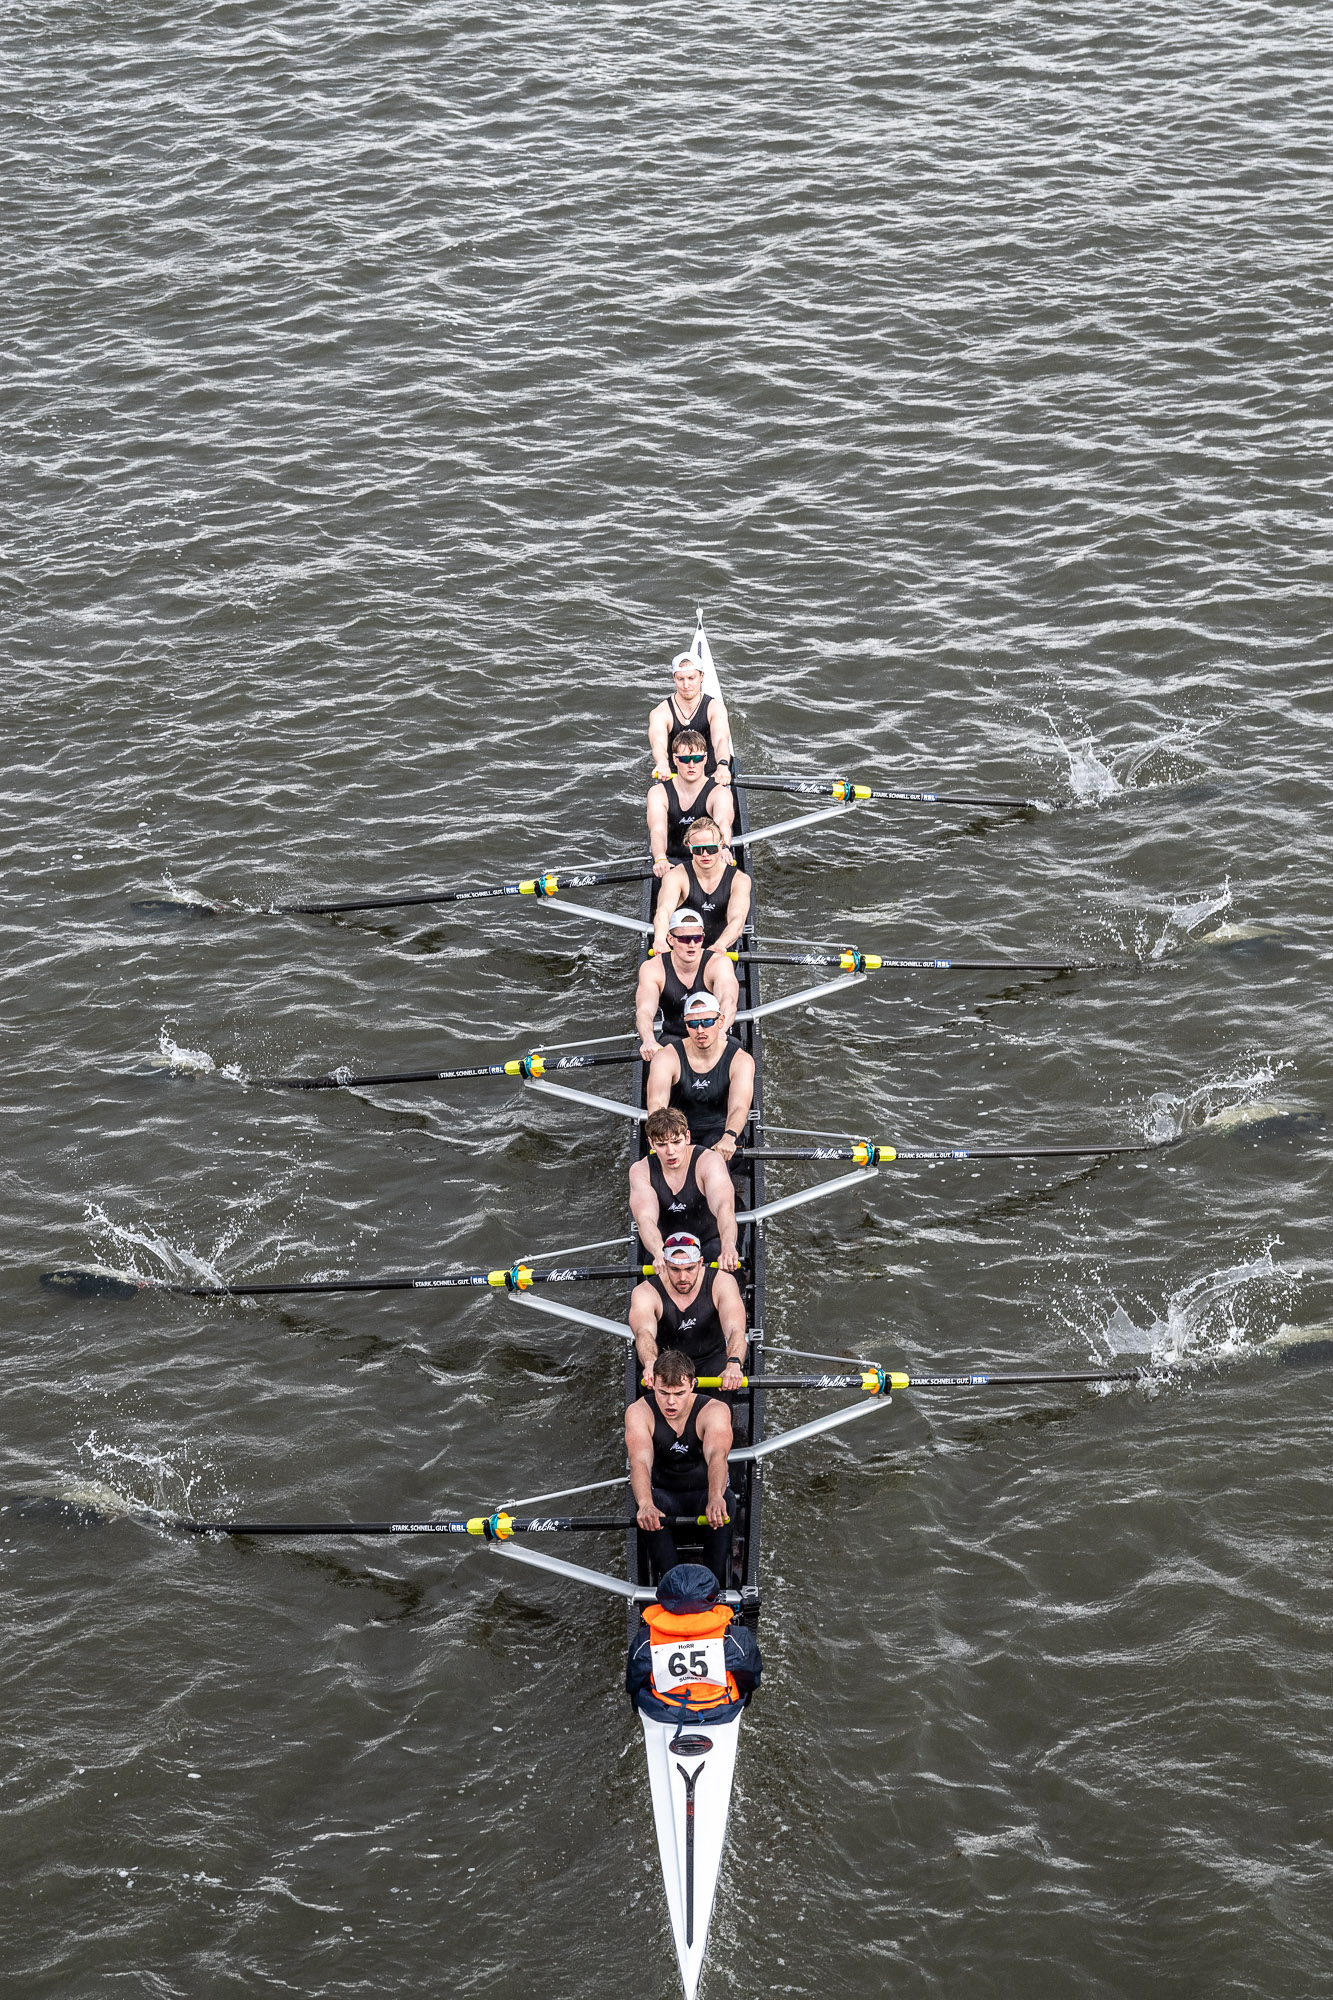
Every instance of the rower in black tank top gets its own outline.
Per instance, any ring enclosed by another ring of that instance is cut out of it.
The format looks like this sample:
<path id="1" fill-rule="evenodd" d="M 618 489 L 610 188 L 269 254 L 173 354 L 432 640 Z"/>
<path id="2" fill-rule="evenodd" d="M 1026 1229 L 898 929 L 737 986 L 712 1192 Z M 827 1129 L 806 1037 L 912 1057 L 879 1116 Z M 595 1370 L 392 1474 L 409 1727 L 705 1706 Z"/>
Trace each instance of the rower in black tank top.
<path id="1" fill-rule="evenodd" d="M 671 721 L 667 741 L 667 752 L 670 765 L 674 768 L 675 743 L 678 737 L 689 731 L 696 731 L 703 737 L 707 750 L 704 774 L 711 777 L 717 768 L 709 724 L 712 696 L 705 692 L 688 720 L 680 721 L 674 694 L 669 699 Z"/>
<path id="2" fill-rule="evenodd" d="M 689 861 L 685 841 L 688 830 L 698 818 L 712 816 L 712 803 L 719 789 L 715 783 L 707 783 L 692 805 L 687 807 L 681 804 L 676 787 L 676 780 L 667 780 L 664 786 L 667 805 L 667 858 L 674 862 Z"/>
<path id="3" fill-rule="evenodd" d="M 692 983 L 687 987 L 675 972 L 673 961 L 669 953 L 663 959 L 664 978 L 660 1006 L 664 1035 L 669 1038 L 683 1039 L 685 1035 L 683 1008 L 686 1000 L 694 993 L 709 991 L 705 979 L 706 960 L 702 958 Z"/>
<path id="4" fill-rule="evenodd" d="M 697 1394 L 679 1438 L 663 1416 L 651 1391 L 645 1395 L 652 1408 L 654 1453 L 651 1480 L 653 1499 L 663 1512 L 699 1516 L 707 1508 L 708 1472 L 696 1421 L 707 1392 Z M 703 1526 L 697 1529 L 703 1561 L 724 1584 L 729 1574 L 732 1527 L 730 1520 L 718 1530 Z M 644 1536 L 654 1576 L 659 1577 L 682 1558 L 673 1530 L 664 1528 Z M 734 1511 L 734 1497 L 728 1488 L 728 1512 Z"/>
<path id="5" fill-rule="evenodd" d="M 721 1376 L 727 1364 L 726 1339 L 713 1297 L 714 1273 L 706 1270 L 700 1290 L 693 1301 L 682 1308 L 665 1282 L 654 1274 L 646 1280 L 657 1292 L 662 1304 L 657 1334 L 658 1352 L 671 1348 L 684 1353 L 693 1363 L 699 1376 Z"/>
<path id="6" fill-rule="evenodd" d="M 697 1394 L 679 1438 L 662 1414 L 652 1391 L 647 1391 L 646 1399 L 652 1407 L 654 1424 L 654 1451 L 651 1484 L 654 1491 L 697 1493 L 707 1491 L 708 1476 L 702 1443 L 697 1434 L 697 1418 L 703 1399 Z"/>
<path id="7" fill-rule="evenodd" d="M 649 1181 L 659 1206 L 659 1230 L 663 1239 L 672 1234 L 683 1232 L 699 1238 L 705 1263 L 713 1261 L 719 1255 L 720 1241 L 714 1216 L 703 1193 L 698 1186 L 695 1172 L 700 1149 L 695 1145 L 691 1152 L 684 1179 L 679 1193 L 673 1193 L 667 1182 L 659 1160 L 655 1154 L 649 1154 Z"/>
<path id="8" fill-rule="evenodd" d="M 725 865 L 721 879 L 714 890 L 709 891 L 699 882 L 694 863 L 687 853 L 682 864 L 687 877 L 688 889 L 680 907 L 690 908 L 700 916 L 703 925 L 706 950 L 718 939 L 726 927 L 728 904 L 734 880 L 735 861 L 730 861 Z"/>
<path id="9" fill-rule="evenodd" d="M 728 1034 L 721 1054 L 712 1069 L 701 1073 L 691 1069 L 683 1040 L 673 1040 L 672 1045 L 676 1048 L 680 1073 L 679 1081 L 672 1085 L 669 1101 L 671 1107 L 682 1111 L 689 1125 L 691 1138 L 696 1146 L 711 1146 L 721 1137 L 726 1127 L 726 1111 L 729 1095 L 731 1066 L 740 1046 L 734 1036 Z"/>

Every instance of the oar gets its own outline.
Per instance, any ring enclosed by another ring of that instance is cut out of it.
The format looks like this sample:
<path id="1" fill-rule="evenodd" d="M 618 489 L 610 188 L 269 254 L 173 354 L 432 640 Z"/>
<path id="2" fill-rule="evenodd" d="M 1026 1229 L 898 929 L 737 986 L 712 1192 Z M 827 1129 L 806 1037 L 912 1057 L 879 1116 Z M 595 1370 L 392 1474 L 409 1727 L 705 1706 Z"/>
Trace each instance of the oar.
<path id="1" fill-rule="evenodd" d="M 846 972 L 871 972 L 881 970 L 937 970 L 1070 973 L 1106 969 L 1103 965 L 1090 962 L 1060 961 L 1032 961 L 1009 959 L 896 958 L 867 953 L 852 947 L 835 953 L 788 954 L 756 952 L 729 952 L 725 954 L 732 962 L 757 964 L 837 967 Z"/>
<path id="2" fill-rule="evenodd" d="M 450 1069 L 354 1075 L 337 1073 L 308 1077 L 261 1077 L 248 1080 L 258 1088 L 316 1090 L 342 1088 L 355 1089 L 368 1087 L 495 1077 L 539 1079 L 548 1073 L 635 1062 L 640 1059 L 637 1048 L 628 1052 L 551 1057 L 537 1053 L 503 1062 Z"/>
<path id="3" fill-rule="evenodd" d="M 1074 1146 L 962 1147 L 915 1148 L 861 1142 L 841 1147 L 782 1147 L 736 1148 L 734 1157 L 768 1160 L 850 1160 L 861 1167 L 904 1161 L 1077 1158 L 1135 1154 L 1158 1151 L 1179 1143 L 1179 1138 L 1126 1144 L 1106 1143 Z"/>
<path id="4" fill-rule="evenodd" d="M 41 1272 L 41 1284 L 72 1296 L 129 1298 L 146 1291 L 202 1298 L 392 1291 L 424 1291 L 447 1288 L 485 1288 L 523 1293 L 534 1284 L 608 1280 L 651 1275 L 654 1266 L 562 1267 L 540 1270 L 521 1264 L 505 1269 L 424 1277 L 386 1276 L 363 1279 L 315 1280 L 289 1282 L 192 1285 L 140 1277 L 92 1264 L 75 1264 Z"/>
<path id="5" fill-rule="evenodd" d="M 859 1401 L 801 1425 L 729 1453 L 729 1463 L 757 1461 L 778 1450 L 842 1427 L 892 1403 L 887 1391 L 893 1388 L 1012 1386 L 1063 1383 L 1071 1384 L 1104 1381 L 1130 1381 L 1142 1379 L 1138 1371 L 1100 1371 L 1081 1374 L 985 1376 L 967 1375 L 923 1377 L 896 1376 L 877 1370 L 866 1372 L 876 1385 Z M 779 1377 L 756 1377 L 755 1386 L 793 1386 Z M 867 1388 L 867 1381 L 860 1375 L 848 1378 L 847 1386 Z M 882 1378 L 882 1388 L 876 1378 Z"/>
<path id="6" fill-rule="evenodd" d="M 1011 810 L 1040 810 L 1040 801 L 1006 796 L 982 796 L 871 787 L 843 779 L 804 780 L 780 778 L 732 777 L 736 789 L 764 790 L 800 796 L 829 797 L 847 804 L 870 800 L 949 806 L 993 808 Z"/>
<path id="7" fill-rule="evenodd" d="M 251 1522 L 211 1521 L 165 1516 L 160 1524 L 178 1532 L 201 1535 L 302 1537 L 363 1536 L 463 1535 L 501 1542 L 518 1533 L 624 1531 L 635 1524 L 633 1517 L 513 1517 L 501 1511 L 488 1516 L 382 1522 L 344 1521 L 309 1523 L 261 1521 Z M 664 1524 L 674 1528 L 707 1526 L 707 1515 L 662 1515 Z"/>
<path id="8" fill-rule="evenodd" d="M 871 1396 L 887 1394 L 895 1390 L 948 1388 L 1012 1387 L 1141 1381 L 1143 1370 L 1133 1370 L 1044 1373 L 912 1375 L 876 1368 L 855 1373 L 842 1374 L 741 1377 L 741 1387 L 820 1390 L 858 1389 Z M 722 1377 L 697 1377 L 698 1388 L 720 1389 Z"/>
<path id="9" fill-rule="evenodd" d="M 443 889 L 411 895 L 322 902 L 277 904 L 262 912 L 235 905 L 205 903 L 193 897 L 145 899 L 130 904 L 136 912 L 187 911 L 192 915 L 330 914 L 439 905 L 508 896 L 554 897 L 563 890 L 646 880 L 653 872 L 652 864 L 614 867 L 596 872 L 560 873 L 550 872 L 514 882 L 468 889 Z"/>

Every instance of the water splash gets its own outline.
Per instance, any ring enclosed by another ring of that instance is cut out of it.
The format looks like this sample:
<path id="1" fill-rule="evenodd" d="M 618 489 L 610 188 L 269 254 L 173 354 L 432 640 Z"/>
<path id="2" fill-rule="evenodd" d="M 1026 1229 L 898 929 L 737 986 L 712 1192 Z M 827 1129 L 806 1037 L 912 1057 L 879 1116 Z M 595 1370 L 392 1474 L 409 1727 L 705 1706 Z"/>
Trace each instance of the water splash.
<path id="1" fill-rule="evenodd" d="M 116 1223 L 99 1204 L 88 1204 L 84 1218 L 95 1241 L 107 1245 L 106 1262 L 139 1278 L 224 1285 L 229 1282 L 217 1263 L 240 1237 L 239 1223 L 223 1233 L 207 1255 L 179 1247 L 152 1229 Z M 143 1270 L 135 1259 L 146 1254 L 150 1268 Z"/>
<path id="2" fill-rule="evenodd" d="M 1146 955 L 1151 959 L 1158 960 L 1177 947 L 1181 939 L 1230 908 L 1233 901 L 1229 878 L 1225 878 L 1221 890 L 1212 895 L 1202 895 L 1190 901 L 1167 904 L 1149 904 L 1144 906 L 1148 914 L 1165 916 L 1166 927 Z"/>
<path id="3" fill-rule="evenodd" d="M 236 1063 L 218 1064 L 206 1050 L 187 1048 L 177 1043 L 171 1032 L 173 1024 L 167 1022 L 160 1031 L 158 1052 L 147 1058 L 148 1066 L 157 1071 L 168 1070 L 181 1076 L 196 1076 L 214 1074 L 229 1080 L 245 1083 L 249 1081 L 247 1073 Z"/>
<path id="4" fill-rule="evenodd" d="M 1058 746 L 1068 760 L 1070 789 L 1076 802 L 1082 804 L 1096 804 L 1116 795 L 1122 788 L 1111 765 L 1096 754 L 1090 733 L 1082 742 L 1071 746 L 1063 737 L 1053 719 L 1047 714 L 1046 720 Z"/>
<path id="5" fill-rule="evenodd" d="M 1168 901 L 1131 899 L 1118 891 L 1105 897 L 1117 911 L 1097 919 L 1117 948 L 1142 963 L 1156 962 L 1179 950 L 1184 940 L 1210 944 L 1268 934 L 1268 926 L 1225 923 L 1212 930 L 1201 932 L 1199 928 L 1230 909 L 1234 898 L 1228 877 L 1219 889 Z M 1159 919 L 1166 923 L 1158 930 Z"/>
<path id="6" fill-rule="evenodd" d="M 176 884 L 169 868 L 164 868 L 162 879 L 163 886 L 166 892 L 166 900 L 186 908 L 193 905 L 206 912 L 212 912 L 214 903 L 200 892 L 189 886 L 182 887 Z"/>
<path id="7" fill-rule="evenodd" d="M 1206 1079 L 1184 1093 L 1158 1091 L 1148 1099 L 1143 1126 L 1145 1137 L 1159 1144 L 1212 1125 L 1227 1130 L 1241 1123 L 1253 1123 L 1265 1117 L 1286 1115 L 1299 1108 L 1272 1095 L 1277 1076 L 1293 1066 L 1287 1061 L 1261 1057 L 1245 1068 Z"/>
<path id="8" fill-rule="evenodd" d="M 1097 747 L 1091 730 L 1072 743 L 1068 741 L 1049 712 L 1042 711 L 1045 721 L 1069 765 L 1069 785 L 1076 804 L 1100 804 L 1127 791 L 1175 783 L 1192 772 L 1182 771 L 1180 765 L 1196 766 L 1206 762 L 1205 754 L 1197 746 L 1209 725 L 1193 722 L 1163 730 L 1144 743 L 1114 753 Z"/>
<path id="9" fill-rule="evenodd" d="M 1271 1243 L 1258 1255 L 1195 1279 L 1170 1295 L 1164 1310 L 1140 1327 L 1122 1304 L 1103 1295 L 1080 1302 L 1068 1321 L 1085 1335 L 1095 1353 L 1107 1361 L 1145 1355 L 1151 1368 L 1174 1369 L 1191 1364 L 1253 1353 L 1274 1334 L 1282 1307 L 1287 1302 L 1296 1274 L 1283 1271 L 1274 1259 Z M 1100 1316 L 1100 1330 L 1092 1324 Z"/>
<path id="10" fill-rule="evenodd" d="M 172 1023 L 165 1023 L 159 1034 L 158 1054 L 148 1059 L 151 1066 L 158 1069 L 167 1068 L 178 1074 L 199 1075 L 214 1073 L 218 1066 L 206 1050 L 185 1048 L 176 1042 L 171 1033 Z"/>
<path id="11" fill-rule="evenodd" d="M 120 1443 L 91 1431 L 74 1445 L 79 1458 L 89 1469 L 85 1476 L 68 1476 L 58 1482 L 58 1497 L 69 1505 L 92 1510 L 110 1519 L 167 1520 L 197 1514 L 205 1487 L 208 1496 L 203 1508 L 211 1517 L 218 1509 L 216 1468 L 191 1462 L 187 1451 L 165 1452 L 145 1445 Z"/>

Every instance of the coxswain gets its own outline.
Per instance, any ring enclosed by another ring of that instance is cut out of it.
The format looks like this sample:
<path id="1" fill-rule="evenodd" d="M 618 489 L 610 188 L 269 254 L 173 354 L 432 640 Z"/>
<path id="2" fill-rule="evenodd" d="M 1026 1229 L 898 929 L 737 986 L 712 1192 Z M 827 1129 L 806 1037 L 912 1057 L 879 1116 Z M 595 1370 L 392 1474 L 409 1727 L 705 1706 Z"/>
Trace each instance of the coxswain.
<path id="1" fill-rule="evenodd" d="M 661 879 L 672 865 L 684 861 L 688 829 L 700 818 L 710 817 L 720 829 L 725 842 L 730 840 L 734 819 L 734 793 L 715 776 L 706 775 L 707 743 L 700 732 L 686 729 L 676 737 L 674 747 L 675 773 L 653 784 L 647 796 L 647 825 L 655 875 Z"/>
<path id="2" fill-rule="evenodd" d="M 628 1320 L 646 1387 L 654 1387 L 658 1355 L 669 1350 L 686 1356 L 695 1375 L 721 1378 L 721 1393 L 735 1393 L 741 1389 L 747 1345 L 746 1308 L 736 1279 L 729 1271 L 711 1269 L 704 1261 L 701 1241 L 692 1234 L 677 1232 L 667 1236 L 658 1255 L 663 1275 L 652 1274 L 634 1287 L 630 1297 Z"/>
<path id="3" fill-rule="evenodd" d="M 629 1173 L 631 1210 L 641 1243 L 658 1276 L 666 1269 L 662 1254 L 664 1237 L 684 1233 L 699 1239 L 704 1264 L 716 1263 L 724 1271 L 734 1272 L 738 1265 L 734 1191 L 730 1175 L 717 1154 L 694 1145 L 684 1113 L 668 1107 L 649 1114 L 644 1129 L 650 1150 L 647 1158 L 634 1162 Z"/>
<path id="4" fill-rule="evenodd" d="M 651 1719 L 667 1723 L 717 1724 L 735 1718 L 749 1702 L 762 1677 L 762 1658 L 754 1634 L 736 1619 L 731 1607 L 718 1601 L 721 1595 L 714 1572 L 700 1564 L 681 1563 L 666 1572 L 657 1587 L 656 1602 L 643 1608 L 643 1622 L 630 1641 L 625 1688 L 637 1710 Z"/>
<path id="5" fill-rule="evenodd" d="M 647 1081 L 646 1107 L 650 1113 L 668 1105 L 684 1113 L 695 1144 L 713 1149 L 729 1161 L 738 1145 L 753 1103 L 755 1071 L 753 1058 L 724 1029 L 721 1009 L 716 999 L 705 993 L 694 993 L 684 1002 L 685 1039 L 668 1039 L 660 1053 L 652 1058 Z"/>
<path id="6" fill-rule="evenodd" d="M 703 955 L 704 930 L 698 912 L 683 908 L 675 911 L 668 922 L 666 950 L 645 958 L 640 968 L 636 996 L 636 1024 L 643 1060 L 650 1061 L 662 1048 L 655 1025 L 660 1012 L 662 1037 L 685 1037 L 684 1005 L 695 994 L 712 995 L 720 1008 L 724 1029 L 730 1028 L 739 1000 L 738 982 L 730 960 L 719 954 Z"/>
<path id="7" fill-rule="evenodd" d="M 674 761 L 677 739 L 688 730 L 704 735 L 706 745 L 705 774 L 710 777 L 717 773 L 721 784 L 729 786 L 732 749 L 727 710 L 720 694 L 710 695 L 703 692 L 703 671 L 695 654 L 686 650 L 672 660 L 673 694 L 652 710 L 649 720 L 649 741 L 654 763 L 654 777 L 663 779 L 676 768 Z"/>
<path id="8" fill-rule="evenodd" d="M 662 878 L 655 911 L 654 949 L 663 950 L 670 917 L 679 907 L 694 909 L 702 919 L 706 949 L 721 954 L 734 947 L 748 921 L 751 899 L 751 878 L 728 853 L 718 821 L 705 817 L 696 820 L 687 832 L 685 861 L 670 868 Z"/>
<path id="9" fill-rule="evenodd" d="M 666 1349 L 660 1356 L 656 1386 L 627 1407 L 624 1426 L 631 1487 L 637 1510 L 637 1524 L 646 1541 L 654 1575 L 659 1577 L 679 1560 L 673 1530 L 664 1524 L 663 1516 L 686 1516 L 704 1523 L 698 1530 L 707 1567 L 725 1589 L 732 1533 L 729 1515 L 735 1497 L 728 1490 L 728 1458 L 733 1439 L 730 1411 L 724 1402 L 697 1393 L 695 1364 L 683 1353 Z"/>

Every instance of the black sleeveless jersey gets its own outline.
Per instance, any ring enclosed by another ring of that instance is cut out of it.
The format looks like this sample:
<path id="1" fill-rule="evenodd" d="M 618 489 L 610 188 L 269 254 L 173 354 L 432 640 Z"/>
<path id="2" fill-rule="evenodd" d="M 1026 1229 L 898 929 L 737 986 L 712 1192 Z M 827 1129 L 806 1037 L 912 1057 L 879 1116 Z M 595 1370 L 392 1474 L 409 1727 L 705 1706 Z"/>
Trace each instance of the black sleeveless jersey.
<path id="1" fill-rule="evenodd" d="M 726 1130 L 726 1111 L 729 1095 L 731 1066 L 741 1046 L 731 1034 L 725 1038 L 721 1055 L 710 1070 L 698 1073 L 690 1066 L 683 1040 L 672 1039 L 677 1052 L 680 1078 L 672 1087 L 669 1100 L 670 1106 L 683 1112 L 689 1125 L 691 1138 L 696 1146 L 712 1146 Z"/>
<path id="2" fill-rule="evenodd" d="M 699 1150 L 696 1144 L 691 1154 L 682 1188 L 675 1194 L 668 1185 L 660 1162 L 654 1153 L 649 1155 L 649 1182 L 658 1203 L 658 1224 L 663 1240 L 672 1233 L 685 1232 L 697 1237 L 702 1245 L 705 1261 L 710 1261 L 716 1256 L 719 1245 L 716 1222 L 706 1198 L 698 1186 L 696 1175 Z"/>
<path id="3" fill-rule="evenodd" d="M 696 992 L 709 992 L 705 980 L 706 961 L 702 956 L 692 984 L 686 986 L 676 973 L 669 952 L 663 955 L 664 980 L 660 1004 L 664 1035 L 670 1038 L 683 1038 L 685 1034 L 683 1009 L 686 1000 Z"/>
<path id="4" fill-rule="evenodd" d="M 648 1391 L 645 1397 L 653 1412 L 653 1445 L 654 1449 L 651 1484 L 654 1489 L 673 1491 L 696 1491 L 707 1488 L 708 1477 L 702 1442 L 698 1437 L 697 1417 L 705 1399 L 697 1396 L 691 1408 L 682 1433 L 679 1438 L 663 1415 L 652 1392 Z"/>
<path id="5" fill-rule="evenodd" d="M 692 805 L 686 807 L 681 803 L 674 779 L 664 782 L 667 805 L 667 838 L 666 853 L 669 860 L 677 863 L 687 859 L 686 836 L 688 829 L 698 819 L 711 816 L 713 802 L 719 788 L 714 782 L 707 783 Z"/>
<path id="6" fill-rule="evenodd" d="M 702 921 L 706 948 L 712 945 L 726 928 L 728 903 L 735 879 L 735 862 L 727 863 L 717 887 L 710 892 L 699 882 L 694 861 L 687 856 L 683 863 L 688 885 L 687 893 L 680 906 L 696 911 Z"/>
<path id="7" fill-rule="evenodd" d="M 692 1302 L 682 1308 L 664 1280 L 653 1274 L 647 1281 L 656 1291 L 662 1304 L 656 1338 L 659 1353 L 671 1347 L 689 1356 L 699 1375 L 721 1376 L 727 1364 L 726 1340 L 713 1295 L 716 1273 L 706 1270 L 700 1290 Z"/>
<path id="8" fill-rule="evenodd" d="M 673 694 L 667 701 L 671 719 L 667 742 L 668 764 L 674 769 L 675 744 L 680 735 L 689 731 L 697 731 L 704 738 L 707 754 L 704 770 L 710 778 L 717 768 L 709 724 L 712 696 L 705 692 L 701 696 L 698 704 L 690 717 L 684 721 L 680 721 Z"/>

